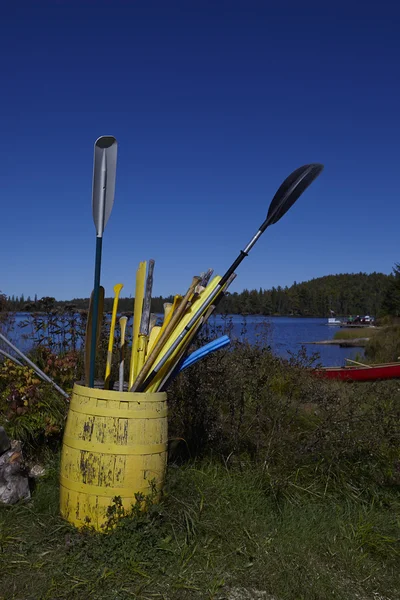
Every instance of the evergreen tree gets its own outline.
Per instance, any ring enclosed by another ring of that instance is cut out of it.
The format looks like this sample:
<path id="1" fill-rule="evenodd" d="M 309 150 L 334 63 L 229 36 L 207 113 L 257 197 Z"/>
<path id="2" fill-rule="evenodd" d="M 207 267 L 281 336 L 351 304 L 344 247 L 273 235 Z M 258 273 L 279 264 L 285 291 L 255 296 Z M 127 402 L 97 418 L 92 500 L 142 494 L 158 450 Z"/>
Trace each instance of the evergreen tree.
<path id="1" fill-rule="evenodd" d="M 389 285 L 386 293 L 383 300 L 382 305 L 382 309 L 384 313 L 396 317 L 400 316 L 400 263 L 396 263 L 392 273 L 392 278 Z M 375 300 L 376 303 L 376 297 Z"/>

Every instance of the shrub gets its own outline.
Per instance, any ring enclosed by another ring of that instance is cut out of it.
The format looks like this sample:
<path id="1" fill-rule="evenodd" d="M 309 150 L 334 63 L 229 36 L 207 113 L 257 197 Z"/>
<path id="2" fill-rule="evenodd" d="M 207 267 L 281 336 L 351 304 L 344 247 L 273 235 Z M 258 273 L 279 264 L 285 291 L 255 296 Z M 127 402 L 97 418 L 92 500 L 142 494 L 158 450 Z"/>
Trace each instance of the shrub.
<path id="1" fill-rule="evenodd" d="M 384 362 L 395 362 L 399 360 L 400 354 L 400 325 L 392 325 L 377 331 L 375 335 L 370 339 L 365 348 L 365 354 L 366 358 L 373 362 L 379 363 Z"/>
<path id="2" fill-rule="evenodd" d="M 52 386 L 43 383 L 31 369 L 24 366 L 17 365 L 7 359 L 0 367 L 0 421 L 11 437 L 26 442 L 32 446 L 36 446 L 51 438 L 58 440 L 63 429 L 67 407 L 67 403 L 63 397 L 53 390 Z"/>
<path id="3" fill-rule="evenodd" d="M 219 352 L 182 373 L 170 389 L 170 431 L 172 436 L 182 441 L 177 449 L 190 455 L 219 455 L 228 464 L 247 465 L 251 462 L 260 464 L 270 484 L 288 490 L 300 485 L 314 489 L 348 484 L 356 482 L 365 491 L 369 485 L 400 485 L 400 452 L 398 442 L 400 431 L 400 396 L 397 383 L 393 382 L 354 384 L 323 380 L 314 376 L 311 370 L 301 367 L 302 360 L 281 361 L 267 349 L 240 343 L 233 351 Z"/>

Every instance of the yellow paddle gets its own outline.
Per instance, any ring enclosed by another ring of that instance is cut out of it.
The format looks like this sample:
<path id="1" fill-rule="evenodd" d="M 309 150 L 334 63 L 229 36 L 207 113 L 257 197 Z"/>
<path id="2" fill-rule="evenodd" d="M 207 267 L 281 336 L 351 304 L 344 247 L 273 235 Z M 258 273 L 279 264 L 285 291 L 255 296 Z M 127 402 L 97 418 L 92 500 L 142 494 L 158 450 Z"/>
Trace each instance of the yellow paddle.
<path id="1" fill-rule="evenodd" d="M 118 306 L 118 302 L 120 293 L 124 285 L 120 283 L 114 286 L 114 298 L 112 314 L 110 326 L 110 330 L 108 348 L 106 365 L 105 378 L 105 382 L 104 389 L 109 389 L 113 349 L 115 328 Z"/>
<path id="2" fill-rule="evenodd" d="M 158 385 L 155 391 L 162 391 L 168 383 L 170 379 L 173 374 L 186 353 L 193 339 L 202 325 L 206 322 L 216 307 L 212 304 L 207 311 L 204 316 L 201 317 L 197 323 L 192 329 L 190 333 L 180 346 L 176 356 L 173 360 L 170 360 L 171 364 L 166 372 L 162 381 Z"/>
<path id="3" fill-rule="evenodd" d="M 154 326 L 151 331 L 149 336 L 149 340 L 147 346 L 147 352 L 146 359 L 147 361 L 147 357 L 150 353 L 159 335 L 161 330 L 161 326 Z"/>
<path id="4" fill-rule="evenodd" d="M 159 332 L 157 337 L 153 343 L 151 347 L 158 342 L 161 336 L 170 322 L 173 316 L 180 304 L 182 300 L 182 295 L 175 295 L 173 303 L 164 303 L 164 318 L 162 326 L 159 328 Z M 151 351 L 148 349 L 148 353 Z"/>
<path id="5" fill-rule="evenodd" d="M 119 319 L 120 329 L 120 354 L 119 377 L 119 391 L 122 392 L 124 383 L 124 370 L 125 348 L 125 342 L 126 328 L 128 317 L 124 316 Z"/>
<path id="6" fill-rule="evenodd" d="M 144 365 L 140 371 L 133 385 L 129 389 L 129 391 L 134 392 L 144 381 L 154 363 L 157 359 L 158 355 L 163 348 L 168 339 L 182 319 L 187 310 L 190 305 L 189 300 L 193 293 L 195 288 L 200 281 L 200 277 L 195 276 L 192 281 L 192 282 L 180 304 L 177 310 L 173 314 L 168 324 L 155 344 Z"/>
<path id="7" fill-rule="evenodd" d="M 145 360 L 146 361 L 148 356 L 149 356 L 154 345 L 158 340 L 161 334 L 167 323 L 167 318 L 171 315 L 173 307 L 173 303 L 163 303 L 164 311 L 164 315 L 163 324 L 160 326 L 155 326 L 150 330 L 149 339 L 147 347 L 147 352 Z"/>
<path id="8" fill-rule="evenodd" d="M 137 353 L 139 336 L 139 332 L 142 313 L 146 275 L 146 269 L 147 263 L 145 261 L 140 263 L 136 275 L 136 284 L 134 306 L 134 313 L 133 328 L 131 357 L 129 379 L 129 390 L 135 379 L 137 374 Z"/>
<path id="9" fill-rule="evenodd" d="M 222 278 L 216 275 L 206 288 L 199 298 L 190 306 L 179 322 L 171 333 L 167 340 L 158 353 L 156 358 L 156 362 L 150 375 L 148 385 L 144 381 L 145 392 L 155 392 L 162 383 L 172 364 L 176 364 L 176 360 L 179 355 L 180 351 L 184 345 L 185 340 L 178 341 L 181 334 L 185 331 L 188 324 L 198 312 L 200 307 L 204 307 L 203 314 L 200 314 L 196 320 L 195 326 L 208 310 L 208 306 L 205 306 L 205 300 L 211 296 Z M 177 342 L 177 348 L 170 350 Z M 167 363 L 163 359 L 168 356 Z"/>

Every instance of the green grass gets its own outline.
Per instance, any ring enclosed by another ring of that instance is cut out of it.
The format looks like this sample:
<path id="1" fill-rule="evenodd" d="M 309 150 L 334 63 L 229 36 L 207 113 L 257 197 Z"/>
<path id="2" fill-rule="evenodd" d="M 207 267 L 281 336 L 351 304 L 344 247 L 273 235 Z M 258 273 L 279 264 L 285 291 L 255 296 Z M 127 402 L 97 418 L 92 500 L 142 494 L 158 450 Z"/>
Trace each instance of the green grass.
<path id="1" fill-rule="evenodd" d="M 0 508 L 0 599 L 5 600 L 102 600 L 149 599 L 238 600 L 394 600 L 400 598 L 400 392 L 397 380 L 353 385 L 320 379 L 307 372 L 310 360 L 303 349 L 288 361 L 281 361 L 266 349 L 238 343 L 234 349 L 208 358 L 181 375 L 169 391 L 170 462 L 163 503 L 121 520 L 115 530 L 107 534 L 76 531 L 58 515 L 58 462 L 53 463 L 45 480 L 41 481 L 28 504 Z M 48 442 L 24 451 L 49 459 Z M 397 353 L 400 329 L 392 333 L 392 351 Z M 386 336 L 379 347 L 388 347 Z"/>
<path id="2" fill-rule="evenodd" d="M 5 600 L 86 599 L 110 600 L 141 599 L 245 599 L 245 590 L 264 591 L 276 600 L 360 600 L 395 599 L 400 597 L 400 544 L 399 539 L 400 501 L 395 492 L 363 495 L 355 487 L 351 494 L 328 481 L 320 488 L 311 485 L 304 488 L 293 479 L 290 494 L 281 494 L 277 485 L 272 483 L 265 469 L 244 464 L 229 468 L 222 464 L 208 460 L 169 467 L 165 497 L 160 505 L 151 507 L 148 513 L 122 519 L 116 529 L 107 534 L 79 533 L 58 517 L 57 464 L 39 485 L 30 503 L 1 508 L 0 513 L 0 598 Z"/>
<path id="3" fill-rule="evenodd" d="M 393 324 L 380 329 L 377 333 L 368 343 L 365 349 L 365 356 L 372 362 L 393 362 L 399 360 L 400 352 L 400 324 Z"/>
<path id="4" fill-rule="evenodd" d="M 338 339 L 342 339 L 347 340 L 351 339 L 364 338 L 364 337 L 369 338 L 373 337 L 380 330 L 372 328 L 352 328 L 350 329 L 341 329 L 334 334 L 333 339 L 337 340 Z"/>

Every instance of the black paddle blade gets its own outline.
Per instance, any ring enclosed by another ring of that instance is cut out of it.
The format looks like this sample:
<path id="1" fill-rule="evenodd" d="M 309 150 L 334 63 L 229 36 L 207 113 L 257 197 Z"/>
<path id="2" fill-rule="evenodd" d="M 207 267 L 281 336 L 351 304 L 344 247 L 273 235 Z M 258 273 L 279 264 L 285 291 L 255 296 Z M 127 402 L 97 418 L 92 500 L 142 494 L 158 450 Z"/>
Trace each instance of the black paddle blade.
<path id="1" fill-rule="evenodd" d="M 267 217 L 260 230 L 264 231 L 266 227 L 275 223 L 280 220 L 282 216 L 286 213 L 302 194 L 317 177 L 325 167 L 322 164 L 315 163 L 303 166 L 295 170 L 292 174 L 288 176 L 279 188 L 271 202 Z"/>

